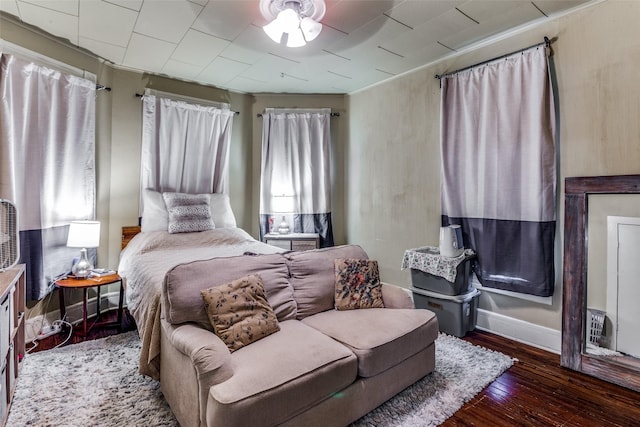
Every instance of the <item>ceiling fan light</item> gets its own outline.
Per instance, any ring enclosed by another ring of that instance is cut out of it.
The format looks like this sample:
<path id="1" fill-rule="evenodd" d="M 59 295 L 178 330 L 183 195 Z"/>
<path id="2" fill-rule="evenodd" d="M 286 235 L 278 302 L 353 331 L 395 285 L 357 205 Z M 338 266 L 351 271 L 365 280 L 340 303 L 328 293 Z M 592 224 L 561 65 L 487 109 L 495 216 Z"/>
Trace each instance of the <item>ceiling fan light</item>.
<path id="1" fill-rule="evenodd" d="M 300 19 L 297 12 L 292 9 L 287 9 L 280 11 L 275 21 L 279 22 L 280 28 L 285 32 L 290 34 L 298 29 L 300 25 Z"/>
<path id="2" fill-rule="evenodd" d="M 315 39 L 320 33 L 322 29 L 322 24 L 308 17 L 306 17 L 301 20 L 300 24 L 300 28 L 304 35 L 305 41 L 309 42 Z"/>
<path id="3" fill-rule="evenodd" d="M 284 32 L 281 27 L 280 23 L 277 19 L 263 27 L 264 32 L 276 43 L 280 43 L 282 39 Z"/>
<path id="4" fill-rule="evenodd" d="M 306 43 L 306 42 L 302 32 L 299 28 L 295 31 L 289 32 L 288 34 L 288 38 L 286 46 L 289 47 L 301 47 L 307 44 Z"/>

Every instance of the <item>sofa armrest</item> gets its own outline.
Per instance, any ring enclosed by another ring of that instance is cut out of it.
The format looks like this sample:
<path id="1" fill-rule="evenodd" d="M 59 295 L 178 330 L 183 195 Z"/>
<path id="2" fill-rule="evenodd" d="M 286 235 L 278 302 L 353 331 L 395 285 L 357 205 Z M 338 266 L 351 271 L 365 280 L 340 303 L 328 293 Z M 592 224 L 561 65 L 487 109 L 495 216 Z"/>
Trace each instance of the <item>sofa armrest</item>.
<path id="1" fill-rule="evenodd" d="M 166 335 L 173 346 L 179 351 L 190 358 L 196 370 L 199 382 L 211 385 L 218 384 L 230 378 L 233 374 L 233 370 L 231 362 L 231 354 L 228 348 L 220 338 L 212 332 L 194 324 L 183 324 L 175 326 L 163 320 L 162 323 Z"/>
<path id="2" fill-rule="evenodd" d="M 384 304 L 386 308 L 415 308 L 413 301 L 410 295 L 405 288 L 400 287 L 392 284 L 382 283 L 382 293 Z"/>

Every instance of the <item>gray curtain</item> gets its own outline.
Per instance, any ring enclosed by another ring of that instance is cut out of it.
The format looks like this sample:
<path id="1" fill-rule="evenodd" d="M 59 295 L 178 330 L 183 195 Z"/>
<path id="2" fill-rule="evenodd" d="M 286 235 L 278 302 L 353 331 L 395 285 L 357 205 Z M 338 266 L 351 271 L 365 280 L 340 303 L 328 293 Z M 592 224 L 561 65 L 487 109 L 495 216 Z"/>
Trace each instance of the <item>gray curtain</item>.
<path id="1" fill-rule="evenodd" d="M 539 46 L 487 64 L 444 77 L 441 81 L 442 207 L 442 225 L 457 224 L 462 225 L 464 244 L 477 252 L 475 272 L 483 286 L 541 296 L 551 296 L 554 290 L 554 249 L 556 210 L 556 170 L 554 98 L 548 65 L 549 48 Z"/>
<path id="2" fill-rule="evenodd" d="M 95 82 L 59 72 L 8 54 L 0 54 L 0 92 L 2 96 L 2 108 L 0 114 L 0 197 L 13 201 L 17 205 L 20 236 L 20 262 L 27 264 L 27 296 L 28 300 L 40 300 L 49 292 L 51 279 L 70 270 L 73 258 L 79 254 L 78 249 L 66 248 L 68 225 L 71 220 L 95 219 Z M 95 250 L 90 250 L 90 256 L 95 260 Z"/>
<path id="3" fill-rule="evenodd" d="M 148 189 L 159 191 L 174 191 L 194 194 L 203 193 L 228 193 L 229 150 L 231 138 L 234 112 L 229 109 L 227 104 L 208 105 L 206 100 L 185 99 L 172 95 L 147 91 L 143 98 L 143 126 L 141 172 L 141 190 Z M 143 207 L 141 199 L 140 210 L 141 215 Z"/>
<path id="4" fill-rule="evenodd" d="M 271 224 L 277 228 L 283 216 L 295 233 L 319 233 L 321 247 L 333 246 L 333 237 L 331 215 L 331 146 L 330 125 L 331 113 L 330 109 L 276 109 L 268 108 L 263 115 L 260 209 L 260 231 L 261 237 L 268 233 Z"/>

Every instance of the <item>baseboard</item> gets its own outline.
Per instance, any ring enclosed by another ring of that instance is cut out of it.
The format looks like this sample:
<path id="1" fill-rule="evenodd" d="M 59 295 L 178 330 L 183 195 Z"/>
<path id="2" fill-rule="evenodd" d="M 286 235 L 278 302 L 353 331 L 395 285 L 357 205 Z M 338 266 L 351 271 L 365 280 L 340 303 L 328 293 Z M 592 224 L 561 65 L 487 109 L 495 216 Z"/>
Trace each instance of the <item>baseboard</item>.
<path id="1" fill-rule="evenodd" d="M 503 315 L 482 309 L 477 309 L 477 317 L 476 328 L 485 331 L 489 332 L 529 345 L 558 354 L 561 352 L 561 333 L 560 331 Z"/>
<path id="2" fill-rule="evenodd" d="M 50 326 L 56 320 L 60 320 L 60 310 L 53 311 L 26 319 L 25 326 L 25 338 L 26 342 L 30 342 L 36 339 L 43 327 Z M 105 312 L 113 309 L 117 309 L 119 302 L 119 291 L 105 293 L 100 295 L 100 304 L 101 312 Z M 77 324 L 82 321 L 83 311 L 83 305 L 81 301 L 67 307 L 66 312 L 66 320 L 73 324 Z M 94 297 L 87 300 L 87 317 L 90 319 L 96 316 L 97 306 L 97 298 Z"/>

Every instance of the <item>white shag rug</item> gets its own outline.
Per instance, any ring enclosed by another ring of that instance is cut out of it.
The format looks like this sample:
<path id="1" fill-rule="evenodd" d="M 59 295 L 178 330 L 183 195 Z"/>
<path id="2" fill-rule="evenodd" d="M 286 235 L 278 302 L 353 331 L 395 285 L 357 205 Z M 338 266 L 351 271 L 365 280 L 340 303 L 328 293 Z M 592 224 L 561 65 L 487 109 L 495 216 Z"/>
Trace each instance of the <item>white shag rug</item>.
<path id="1" fill-rule="evenodd" d="M 100 426 L 114 427 L 127 426 L 179 426 L 161 393 L 159 383 L 138 373 L 138 361 L 140 349 L 140 341 L 136 331 L 27 355 L 22 368 L 7 423 L 8 426 L 69 427 Z M 514 360 L 503 354 L 470 344 L 457 338 L 441 334 L 436 343 L 436 370 L 354 423 L 353 426 L 387 426 L 418 427 L 439 425 L 513 364 Z"/>

